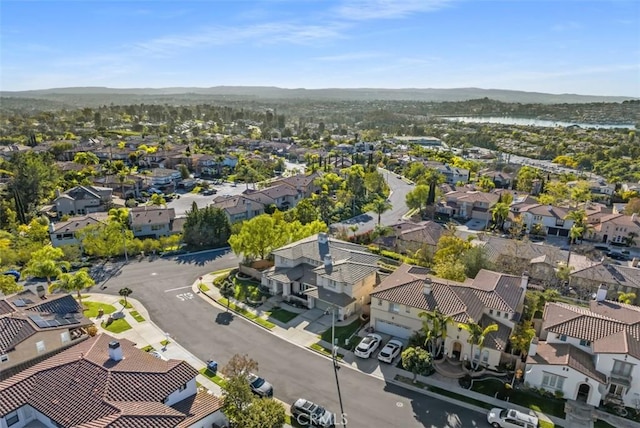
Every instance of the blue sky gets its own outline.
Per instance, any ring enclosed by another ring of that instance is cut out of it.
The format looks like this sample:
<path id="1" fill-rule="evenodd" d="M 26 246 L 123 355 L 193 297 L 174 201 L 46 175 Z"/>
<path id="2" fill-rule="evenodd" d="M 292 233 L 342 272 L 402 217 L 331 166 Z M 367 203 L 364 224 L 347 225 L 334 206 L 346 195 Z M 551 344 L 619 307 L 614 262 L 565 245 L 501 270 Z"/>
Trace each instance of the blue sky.
<path id="1" fill-rule="evenodd" d="M 141 87 L 252 85 L 292 88 L 363 87 L 388 88 L 439 88 L 472 87 L 548 92 L 640 97 L 640 0 L 583 1 L 575 0 L 311 0 L 91 1 L 37 1 L 1 0 L 0 11 L 0 90 L 21 90 L 76 86 Z"/>

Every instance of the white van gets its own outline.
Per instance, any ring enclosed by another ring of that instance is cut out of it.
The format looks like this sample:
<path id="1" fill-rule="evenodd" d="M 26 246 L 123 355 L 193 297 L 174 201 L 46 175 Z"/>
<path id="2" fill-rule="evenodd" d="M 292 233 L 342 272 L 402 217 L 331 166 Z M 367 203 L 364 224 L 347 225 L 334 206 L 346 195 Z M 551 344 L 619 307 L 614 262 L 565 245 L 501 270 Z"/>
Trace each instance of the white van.
<path id="1" fill-rule="evenodd" d="M 514 409 L 510 409 L 492 408 L 487 415 L 487 421 L 495 428 L 538 428 L 538 419 L 532 412 L 529 414 L 518 411 Z"/>

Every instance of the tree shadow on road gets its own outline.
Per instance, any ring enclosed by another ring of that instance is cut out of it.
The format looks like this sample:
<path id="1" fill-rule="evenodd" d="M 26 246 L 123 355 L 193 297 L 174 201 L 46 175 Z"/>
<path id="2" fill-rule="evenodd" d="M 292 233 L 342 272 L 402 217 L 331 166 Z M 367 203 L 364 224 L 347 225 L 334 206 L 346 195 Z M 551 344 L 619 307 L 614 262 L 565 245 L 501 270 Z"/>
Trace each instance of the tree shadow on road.
<path id="1" fill-rule="evenodd" d="M 216 324 L 223 325 L 230 325 L 234 318 L 234 314 L 230 312 L 224 312 L 217 315 L 215 320 Z"/>
<path id="2" fill-rule="evenodd" d="M 231 250 L 227 249 L 222 249 L 220 250 L 213 250 L 199 253 L 195 254 L 186 254 L 177 256 L 172 259 L 179 264 L 193 264 L 201 266 L 220 258 L 227 254 Z"/>

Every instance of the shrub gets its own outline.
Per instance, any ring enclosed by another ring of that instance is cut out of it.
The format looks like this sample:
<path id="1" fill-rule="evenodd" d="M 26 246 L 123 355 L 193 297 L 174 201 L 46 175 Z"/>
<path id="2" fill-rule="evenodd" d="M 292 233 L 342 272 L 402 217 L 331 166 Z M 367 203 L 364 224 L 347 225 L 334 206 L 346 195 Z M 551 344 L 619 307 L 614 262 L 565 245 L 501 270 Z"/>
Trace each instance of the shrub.
<path id="1" fill-rule="evenodd" d="M 564 392 L 560 390 L 556 390 L 554 396 L 555 394 L 555 398 L 560 399 L 562 399 L 564 396 Z"/>
<path id="2" fill-rule="evenodd" d="M 90 337 L 94 337 L 98 332 L 98 328 L 94 325 L 92 325 L 87 327 L 87 333 Z"/>

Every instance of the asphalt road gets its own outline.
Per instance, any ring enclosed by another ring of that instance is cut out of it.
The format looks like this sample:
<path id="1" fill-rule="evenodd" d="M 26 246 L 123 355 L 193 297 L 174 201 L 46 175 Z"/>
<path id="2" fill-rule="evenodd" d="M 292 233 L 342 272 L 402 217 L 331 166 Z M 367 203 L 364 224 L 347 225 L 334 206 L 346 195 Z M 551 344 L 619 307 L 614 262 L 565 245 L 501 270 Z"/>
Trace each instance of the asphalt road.
<path id="1" fill-rule="evenodd" d="M 389 201 L 393 208 L 381 215 L 381 224 L 388 226 L 396 223 L 410 210 L 406 205 L 406 194 L 414 189 L 415 185 L 408 183 L 392 172 L 379 168 L 379 172 L 383 175 L 389 186 L 391 191 Z M 377 214 L 372 212 L 368 212 L 339 223 L 335 223 L 331 225 L 332 230 L 338 230 L 343 227 L 348 229 L 350 226 L 357 225 L 358 229 L 356 233 L 360 234 L 374 229 L 378 221 Z"/>
<path id="2" fill-rule="evenodd" d="M 190 286 L 201 274 L 237 265 L 238 260 L 234 255 L 212 252 L 199 255 L 149 261 L 133 261 L 126 265 L 112 268 L 103 282 L 98 284 L 103 292 L 115 294 L 125 285 L 133 290 L 133 296 L 145 305 L 155 323 L 201 360 L 214 359 L 224 364 L 236 353 L 248 354 L 259 363 L 259 372 L 274 385 L 276 397 L 289 404 L 301 396 L 317 402 L 338 414 L 340 410 L 332 365 L 329 360 L 280 338 L 245 320 L 213 307 L 200 297 L 191 294 Z M 338 374 L 348 426 L 356 428 L 401 427 L 462 428 L 487 425 L 485 416 L 460 407 L 391 385 L 382 380 L 342 366 Z"/>

